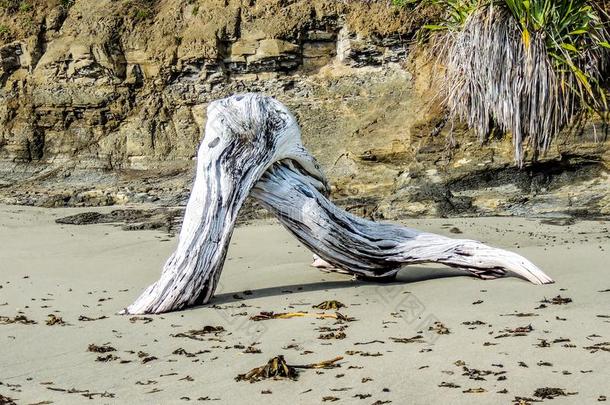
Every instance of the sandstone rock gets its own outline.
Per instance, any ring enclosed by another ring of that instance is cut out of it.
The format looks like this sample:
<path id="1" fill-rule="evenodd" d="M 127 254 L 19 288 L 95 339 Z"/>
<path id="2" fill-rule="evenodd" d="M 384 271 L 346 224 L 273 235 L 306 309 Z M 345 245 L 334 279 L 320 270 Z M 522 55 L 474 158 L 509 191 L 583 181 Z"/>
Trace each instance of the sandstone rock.
<path id="1" fill-rule="evenodd" d="M 541 161 L 519 170 L 514 166 L 510 136 L 505 136 L 482 143 L 459 123 L 448 123 L 440 106 L 430 62 L 407 44 L 423 19 L 418 12 L 397 11 L 383 2 L 342 2 L 323 0 L 282 2 L 259 0 L 251 7 L 243 7 L 239 1 L 199 2 L 197 13 L 189 2 L 174 0 L 159 2 L 152 15 L 136 21 L 129 2 L 76 0 L 68 10 L 43 2 L 32 11 L 27 25 L 0 10 L 0 21 L 14 33 L 0 48 L 0 201 L 51 206 L 124 204 L 129 202 L 184 203 L 192 177 L 193 160 L 206 118 L 207 102 L 238 92 L 255 91 L 278 97 L 293 110 L 303 129 L 303 140 L 331 178 L 334 199 L 353 212 L 376 218 L 397 218 L 413 216 L 488 215 L 572 215 L 589 217 L 610 216 L 610 141 L 595 142 L 591 125 L 579 136 L 564 135 Z"/>
<path id="2" fill-rule="evenodd" d="M 266 59 L 277 58 L 289 54 L 296 53 L 298 49 L 297 45 L 286 41 L 275 39 L 264 39 L 259 42 L 258 47 L 255 54 L 247 59 L 250 62 L 254 62 Z"/>
<path id="3" fill-rule="evenodd" d="M 259 46 L 259 41 L 253 40 L 240 40 L 232 44 L 231 49 L 231 58 L 239 57 L 243 57 L 249 55 L 253 55 L 257 53 L 257 49 Z"/>

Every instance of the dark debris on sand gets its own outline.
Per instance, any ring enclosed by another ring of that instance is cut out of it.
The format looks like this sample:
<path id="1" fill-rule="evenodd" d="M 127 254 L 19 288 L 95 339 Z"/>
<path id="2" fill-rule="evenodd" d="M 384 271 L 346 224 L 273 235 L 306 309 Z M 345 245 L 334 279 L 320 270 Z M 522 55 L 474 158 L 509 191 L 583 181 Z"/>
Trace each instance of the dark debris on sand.
<path id="1" fill-rule="evenodd" d="M 254 315 L 250 317 L 250 320 L 255 321 L 261 321 L 275 319 L 282 319 L 303 318 L 307 317 L 311 318 L 326 319 L 324 318 L 336 319 L 340 321 L 350 322 L 355 320 L 355 318 L 351 318 L 336 311 L 334 314 L 324 313 L 320 313 L 296 312 L 278 312 L 278 313 L 271 311 L 262 311 L 258 314 Z"/>
<path id="2" fill-rule="evenodd" d="M 177 355 L 182 355 L 190 358 L 195 357 L 200 354 L 209 353 L 212 351 L 208 350 L 202 350 L 195 352 L 189 352 L 187 351 L 183 348 L 178 348 L 172 352 L 172 354 Z"/>
<path id="3" fill-rule="evenodd" d="M 138 351 L 137 354 L 138 358 L 141 359 L 141 360 L 143 364 L 147 363 L 151 361 L 157 360 L 159 359 L 155 356 L 151 356 L 149 353 L 142 351 Z"/>
<path id="4" fill-rule="evenodd" d="M 592 353 L 597 353 L 595 352 L 601 351 L 610 352 L 610 342 L 601 342 L 593 345 L 584 347 L 584 349 L 588 350 Z"/>
<path id="5" fill-rule="evenodd" d="M 444 382 L 443 380 L 438 386 L 438 387 L 451 388 L 461 388 L 461 386 L 454 383 L 448 382 Z"/>
<path id="6" fill-rule="evenodd" d="M 535 402 L 542 402 L 541 400 L 528 397 L 525 397 L 517 396 L 513 399 L 512 403 L 516 405 L 530 405 Z"/>
<path id="7" fill-rule="evenodd" d="M 217 336 L 226 330 L 221 326 L 215 326 L 206 325 L 202 329 L 194 330 L 188 330 L 190 331 L 174 334 L 169 335 L 175 337 L 182 337 L 191 339 L 201 341 L 205 340 L 204 336 L 212 334 L 212 335 Z"/>
<path id="8" fill-rule="evenodd" d="M 0 394 L 0 405 L 17 405 L 17 403 L 11 398 Z"/>
<path id="9" fill-rule="evenodd" d="M 5 316 L 0 316 L 0 324 L 17 324 L 30 325 L 37 324 L 37 322 L 29 319 L 24 315 L 23 314 L 19 314 L 12 318 Z"/>
<path id="10" fill-rule="evenodd" d="M 557 296 L 550 299 L 545 298 L 541 301 L 540 302 L 544 304 L 560 305 L 567 304 L 573 302 L 572 298 L 566 297 L 562 297 L 561 295 L 557 295 Z"/>
<path id="11" fill-rule="evenodd" d="M 255 368 L 246 373 L 238 375 L 235 379 L 237 381 L 248 381 L 252 383 L 265 379 L 287 379 L 296 380 L 298 377 L 298 370 L 293 367 L 288 365 L 282 355 L 280 355 L 271 359 L 263 366 Z"/>
<path id="12" fill-rule="evenodd" d="M 483 393 L 487 392 L 484 388 L 478 387 L 480 388 L 470 388 L 461 392 L 466 393 L 473 393 L 477 394 L 479 393 Z"/>
<path id="13" fill-rule="evenodd" d="M 113 347 L 106 344 L 100 346 L 95 344 L 89 344 L 87 351 L 97 353 L 106 353 L 115 351 L 117 350 Z"/>
<path id="14" fill-rule="evenodd" d="M 368 352 L 357 350 L 348 350 L 344 353 L 351 356 L 352 355 L 359 355 L 363 357 L 376 357 L 383 356 L 383 354 L 379 352 Z"/>
<path id="15" fill-rule="evenodd" d="M 490 376 L 500 376 L 499 379 L 501 380 L 505 379 L 506 371 L 481 370 L 483 369 L 470 368 L 465 365 L 461 365 L 463 371 L 462 375 L 467 377 L 472 380 L 481 381 L 486 381 L 485 377 Z M 456 362 L 456 365 L 462 364 Z"/>
<path id="16" fill-rule="evenodd" d="M 450 330 L 442 323 L 437 321 L 431 326 L 427 329 L 430 331 L 436 332 L 437 334 L 442 335 L 450 334 Z"/>
<path id="17" fill-rule="evenodd" d="M 270 359 L 264 366 L 257 367 L 244 374 L 240 374 L 234 379 L 237 381 L 248 381 L 252 383 L 260 381 L 264 379 L 284 379 L 297 380 L 299 372 L 298 369 L 327 369 L 339 367 L 341 366 L 336 363 L 344 358 L 340 356 L 330 360 L 304 365 L 291 365 L 287 364 L 282 354 Z"/>
<path id="18" fill-rule="evenodd" d="M 408 338 L 402 338 L 390 337 L 390 338 L 393 342 L 400 343 L 425 343 L 425 342 L 422 335 L 418 335 Z"/>
<path id="19" fill-rule="evenodd" d="M 514 329 L 507 328 L 502 332 L 505 332 L 501 334 L 494 337 L 494 338 L 499 339 L 497 338 L 513 337 L 526 336 L 531 332 L 534 330 L 531 324 L 525 326 L 513 328 Z"/>
<path id="20" fill-rule="evenodd" d="M 318 336 L 318 339 L 327 340 L 334 339 L 341 340 L 346 338 L 346 333 L 342 331 L 334 331 L 327 333 L 323 333 Z"/>
<path id="21" fill-rule="evenodd" d="M 552 399 L 561 396 L 574 395 L 577 393 L 566 393 L 564 389 L 558 388 L 545 387 L 536 389 L 533 395 L 536 397 L 543 399 Z"/>
<path id="22" fill-rule="evenodd" d="M 313 308 L 315 308 L 323 310 L 337 310 L 341 308 L 346 307 L 346 305 L 338 301 L 334 300 L 327 300 L 313 306 Z"/>
<path id="23" fill-rule="evenodd" d="M 48 318 L 45 322 L 47 326 L 51 326 L 55 325 L 64 326 L 68 324 L 60 317 L 54 314 L 50 314 L 49 313 Z"/>
<path id="24" fill-rule="evenodd" d="M 514 312 L 516 313 L 504 314 L 499 315 L 502 316 L 507 316 L 524 317 L 534 317 L 539 316 L 538 314 L 529 312 L 530 313 L 518 312 Z"/>
<path id="25" fill-rule="evenodd" d="M 114 355 L 110 353 L 107 354 L 102 356 L 98 356 L 96 359 L 97 362 L 110 362 L 119 359 L 119 357 Z"/>
<path id="26" fill-rule="evenodd" d="M 149 317 L 135 316 L 130 318 L 129 319 L 130 323 L 135 323 L 139 321 L 143 323 L 143 324 L 147 324 L 153 322 L 153 318 Z"/>
<path id="27" fill-rule="evenodd" d="M 53 387 L 47 387 L 48 390 L 67 393 L 68 394 L 78 394 L 89 399 L 94 399 L 95 397 L 106 398 L 115 398 L 115 394 L 107 391 L 101 392 L 92 392 L 89 390 L 84 390 L 73 388 L 68 389 Z"/>
<path id="28" fill-rule="evenodd" d="M 89 317 L 84 315 L 80 315 L 78 319 L 78 321 L 84 322 L 101 320 L 106 319 L 109 317 L 103 315 L 98 317 Z"/>

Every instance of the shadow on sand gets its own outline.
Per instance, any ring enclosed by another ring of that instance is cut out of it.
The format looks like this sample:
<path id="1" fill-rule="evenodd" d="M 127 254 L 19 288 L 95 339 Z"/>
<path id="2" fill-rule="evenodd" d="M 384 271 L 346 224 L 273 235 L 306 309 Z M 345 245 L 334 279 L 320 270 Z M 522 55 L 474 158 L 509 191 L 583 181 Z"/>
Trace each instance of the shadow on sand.
<path id="1" fill-rule="evenodd" d="M 262 288 L 252 290 L 252 295 L 244 296 L 242 291 L 228 292 L 215 295 L 210 304 L 220 305 L 241 302 L 245 298 L 258 298 L 284 295 L 296 292 L 307 292 L 349 288 L 365 285 L 373 285 L 380 286 L 417 283 L 440 278 L 470 276 L 467 271 L 442 267 L 441 268 L 429 267 L 413 267 L 406 267 L 400 270 L 395 280 L 391 282 L 383 282 L 367 281 L 352 279 L 350 275 L 345 275 L 346 279 L 337 281 L 323 281 L 304 284 L 289 284 L 281 286 Z"/>

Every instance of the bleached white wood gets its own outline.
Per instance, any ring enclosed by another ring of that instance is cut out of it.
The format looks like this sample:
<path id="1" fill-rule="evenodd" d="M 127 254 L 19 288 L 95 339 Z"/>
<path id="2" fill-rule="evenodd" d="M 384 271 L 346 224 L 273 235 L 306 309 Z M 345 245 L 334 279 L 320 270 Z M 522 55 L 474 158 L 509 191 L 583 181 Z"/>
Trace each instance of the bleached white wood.
<path id="1" fill-rule="evenodd" d="M 122 312 L 131 314 L 160 313 L 209 302 L 219 279 L 238 211 L 250 192 L 281 221 L 285 227 L 322 259 L 333 266 L 371 278 L 393 277 L 402 265 L 433 262 L 466 269 L 478 277 L 493 278 L 511 271 L 537 284 L 549 283 L 553 281 L 533 264 L 515 253 L 490 247 L 475 241 L 449 238 L 392 224 L 368 221 L 341 210 L 326 198 L 329 189 L 325 178 L 314 158 L 302 146 L 298 124 L 287 108 L 273 98 L 255 94 L 244 94 L 216 101 L 209 105 L 205 136 L 198 152 L 196 177 L 186 210 L 177 248 L 166 262 L 159 280 L 146 289 L 134 303 Z"/>
<path id="2" fill-rule="evenodd" d="M 177 248 L 164 265 L 160 279 L 145 290 L 135 302 L 122 312 L 132 314 L 161 313 L 200 303 L 207 303 L 215 290 L 238 212 L 253 186 L 272 163 L 285 159 L 298 162 L 312 178 L 317 178 L 320 188 L 325 189 L 326 181 L 317 163 L 304 149 L 301 143 L 300 130 L 296 120 L 286 107 L 274 99 L 255 94 L 244 94 L 213 102 L 208 106 L 205 136 L 198 150 L 196 176 L 187 205 Z"/>
<path id="3" fill-rule="evenodd" d="M 262 178 L 254 187 L 252 195 L 276 216 L 285 227 L 321 259 L 315 261 L 316 265 L 323 266 L 327 263 L 334 267 L 370 278 L 386 278 L 394 276 L 403 265 L 423 263 L 440 263 L 448 266 L 462 268 L 481 278 L 495 278 L 512 272 L 536 284 L 549 283 L 553 281 L 532 263 L 516 253 L 488 246 L 477 241 L 452 238 L 420 231 L 395 224 L 370 221 L 356 216 L 337 207 L 318 191 L 315 185 L 309 182 L 307 175 L 291 162 L 279 162 L 265 172 Z"/>

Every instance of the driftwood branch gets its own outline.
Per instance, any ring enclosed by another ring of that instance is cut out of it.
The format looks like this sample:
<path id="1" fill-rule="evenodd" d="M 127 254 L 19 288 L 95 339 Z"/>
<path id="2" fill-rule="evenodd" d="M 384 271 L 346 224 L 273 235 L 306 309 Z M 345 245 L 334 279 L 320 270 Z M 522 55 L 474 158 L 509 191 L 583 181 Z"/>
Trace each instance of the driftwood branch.
<path id="1" fill-rule="evenodd" d="M 316 161 L 302 146 L 298 124 L 287 108 L 274 99 L 255 94 L 245 94 L 213 102 L 209 107 L 204 139 L 198 151 L 196 178 L 186 210 L 177 248 L 167 261 L 159 280 L 146 289 L 134 303 L 122 312 L 131 314 L 160 313 L 208 302 L 212 297 L 220 275 L 238 212 L 250 193 L 274 214 L 288 230 L 325 261 L 336 267 L 371 278 L 393 277 L 404 264 L 434 262 L 465 269 L 481 278 L 492 278 L 513 272 L 537 284 L 550 283 L 551 279 L 529 261 L 514 253 L 490 247 L 475 241 L 449 238 L 392 224 L 368 221 L 339 209 L 327 199 L 328 184 Z"/>
<path id="2" fill-rule="evenodd" d="M 393 224 L 368 221 L 338 208 L 323 195 L 317 189 L 295 165 L 287 162 L 281 162 L 267 170 L 252 192 L 253 196 L 275 215 L 286 228 L 318 256 L 331 265 L 368 278 L 386 278 L 395 275 L 402 265 L 422 263 L 438 263 L 467 270 L 477 277 L 486 278 L 495 278 L 512 272 L 536 284 L 548 283 L 553 281 L 528 260 L 515 253 L 485 245 L 477 241 L 462 239 L 454 239 Z"/>

